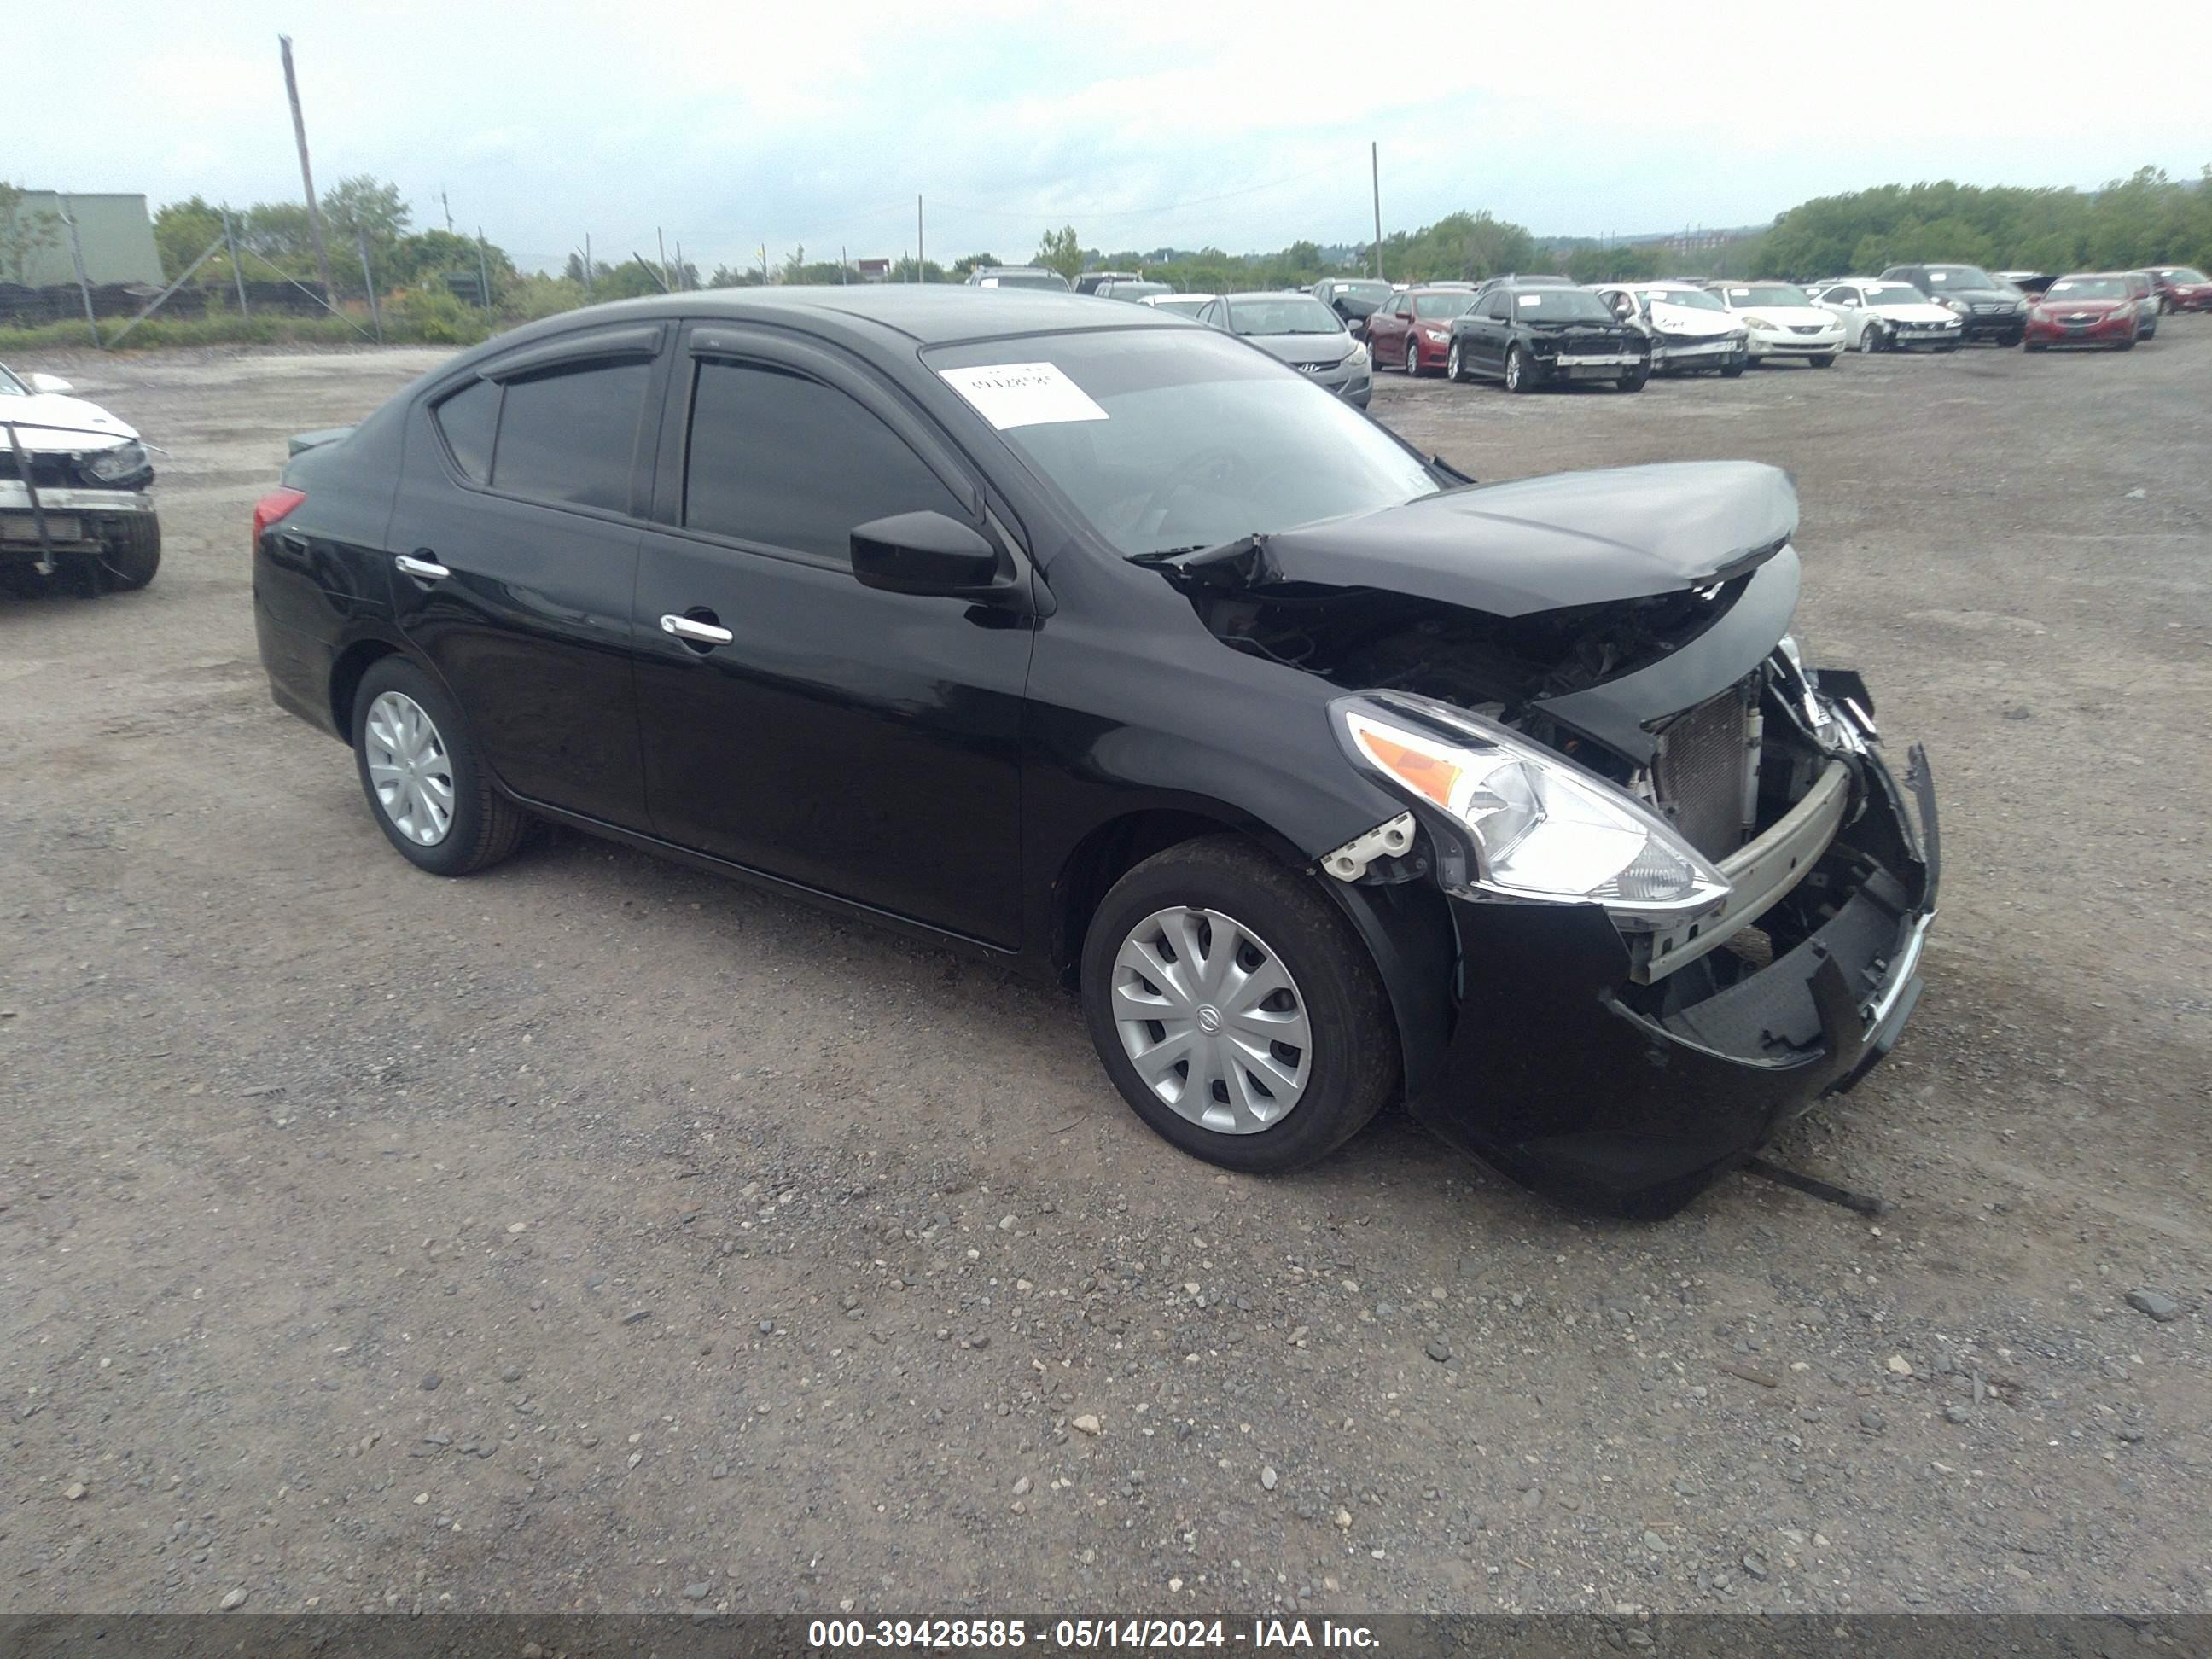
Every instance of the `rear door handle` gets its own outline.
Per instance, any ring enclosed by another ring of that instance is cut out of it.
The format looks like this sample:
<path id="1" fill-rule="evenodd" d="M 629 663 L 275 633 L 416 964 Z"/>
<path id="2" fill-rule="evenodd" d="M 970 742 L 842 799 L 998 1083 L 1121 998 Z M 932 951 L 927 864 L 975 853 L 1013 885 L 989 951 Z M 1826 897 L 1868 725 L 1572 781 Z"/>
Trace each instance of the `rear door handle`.
<path id="1" fill-rule="evenodd" d="M 440 563 L 405 555 L 398 555 L 393 559 L 397 568 L 404 574 L 425 580 L 433 580 L 448 578 L 453 573 L 448 568 Z"/>
<path id="2" fill-rule="evenodd" d="M 688 617 L 671 614 L 660 617 L 659 624 L 664 632 L 690 642 L 711 646 L 726 645 L 733 642 L 734 635 L 731 630 L 714 624 L 698 621 Z"/>

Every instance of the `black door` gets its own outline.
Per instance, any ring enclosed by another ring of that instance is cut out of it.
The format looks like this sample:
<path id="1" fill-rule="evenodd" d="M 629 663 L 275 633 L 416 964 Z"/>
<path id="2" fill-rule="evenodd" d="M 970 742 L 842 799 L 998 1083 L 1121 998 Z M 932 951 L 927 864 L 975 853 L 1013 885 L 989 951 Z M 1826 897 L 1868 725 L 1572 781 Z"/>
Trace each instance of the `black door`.
<path id="1" fill-rule="evenodd" d="M 671 379 L 653 527 L 645 533 L 635 606 L 640 709 L 647 795 L 658 834 L 673 842 L 937 927 L 1008 947 L 1020 942 L 1019 738 L 1031 637 L 1030 611 L 863 588 L 851 573 L 849 534 L 855 525 L 896 514 L 933 509 L 989 532 L 975 485 L 932 428 L 856 363 L 766 331 L 699 325 L 687 336 Z"/>
<path id="2" fill-rule="evenodd" d="M 1508 331 L 1506 319 L 1512 296 L 1507 289 L 1494 289 L 1480 301 L 1470 314 L 1462 351 L 1468 369 L 1492 374 L 1501 374 L 1505 342 Z"/>
<path id="3" fill-rule="evenodd" d="M 386 544 L 396 556 L 392 587 L 398 625 L 457 697 L 471 737 L 495 775 L 519 796 L 629 828 L 648 827 L 638 741 L 630 626 L 643 507 L 649 499 L 664 327 L 632 328 L 532 348 L 514 365 L 442 392 L 416 416 Z"/>

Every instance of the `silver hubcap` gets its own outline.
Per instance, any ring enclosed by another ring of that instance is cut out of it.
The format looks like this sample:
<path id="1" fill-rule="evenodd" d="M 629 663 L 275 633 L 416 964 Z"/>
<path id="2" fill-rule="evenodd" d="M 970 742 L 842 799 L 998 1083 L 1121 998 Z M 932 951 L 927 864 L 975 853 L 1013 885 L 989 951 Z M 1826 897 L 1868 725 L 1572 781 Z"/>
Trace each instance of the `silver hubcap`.
<path id="1" fill-rule="evenodd" d="M 1522 378 L 1522 361 L 1516 348 L 1509 356 L 1507 363 L 1507 377 L 1510 386 L 1515 389 L 1518 388 Z"/>
<path id="2" fill-rule="evenodd" d="M 394 690 L 378 695 L 368 710 L 364 734 L 368 775 L 381 811 L 399 833 L 421 846 L 434 846 L 444 839 L 451 826 L 455 793 L 451 763 L 437 728 L 424 709 L 412 699 Z"/>
<path id="3" fill-rule="evenodd" d="M 1236 1134 L 1257 1133 L 1275 1126 L 1296 1107 L 1311 1076 L 1311 1036 L 1304 1004 L 1295 982 L 1270 947 L 1243 926 L 1219 911 L 1177 908 L 1155 912 L 1133 929 L 1116 952 L 1111 990 L 1113 1016 L 1124 1050 L 1147 1088 L 1183 1118 L 1211 1131 Z"/>
<path id="4" fill-rule="evenodd" d="M 1419 348 L 1415 343 L 1409 341 L 1407 345 L 1406 357 L 1406 372 L 1410 375 L 1418 374 L 1419 366 Z"/>
<path id="5" fill-rule="evenodd" d="M 1461 377 L 1461 351 L 1458 344 L 1455 341 L 1449 349 L 1447 368 L 1448 378 L 1456 380 Z"/>

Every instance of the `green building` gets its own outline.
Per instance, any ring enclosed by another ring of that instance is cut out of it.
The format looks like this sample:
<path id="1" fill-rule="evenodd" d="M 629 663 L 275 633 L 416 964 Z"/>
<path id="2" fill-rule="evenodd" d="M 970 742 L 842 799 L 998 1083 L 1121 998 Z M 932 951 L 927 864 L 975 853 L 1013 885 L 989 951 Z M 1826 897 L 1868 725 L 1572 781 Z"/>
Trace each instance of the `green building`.
<path id="1" fill-rule="evenodd" d="M 160 287 L 165 280 L 144 195 L 116 193 L 59 193 L 30 189 L 15 210 L 20 222 L 45 228 L 51 234 L 33 234 L 23 240 L 28 250 L 21 273 L 0 270 L 0 281 L 18 281 L 32 288 L 76 283 L 67 222 L 73 218 L 88 280 L 96 285 L 136 283 Z"/>

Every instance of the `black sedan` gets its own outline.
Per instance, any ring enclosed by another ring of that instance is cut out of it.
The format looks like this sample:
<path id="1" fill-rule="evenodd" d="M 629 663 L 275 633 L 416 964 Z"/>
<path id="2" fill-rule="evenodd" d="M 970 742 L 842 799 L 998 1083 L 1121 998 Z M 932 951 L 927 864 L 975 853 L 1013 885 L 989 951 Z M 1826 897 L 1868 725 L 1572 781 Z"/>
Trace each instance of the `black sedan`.
<path id="1" fill-rule="evenodd" d="M 1627 392 L 1639 392 L 1649 381 L 1652 366 L 1651 338 L 1643 329 L 1623 321 L 1595 295 L 1578 288 L 1513 281 L 1493 286 L 1450 325 L 1446 367 L 1447 378 L 1455 382 L 1485 375 L 1500 380 L 1511 392 L 1527 392 L 1546 384 L 1602 380 Z"/>
<path id="2" fill-rule="evenodd" d="M 1869 694 L 1854 674 L 1806 670 L 1788 633 L 1799 583 L 1794 493 L 1781 472 L 1746 463 L 1652 466 L 1476 487 L 1242 340 L 1152 311 L 1040 294 L 898 287 L 672 294 L 548 319 L 456 356 L 350 430 L 303 447 L 254 516 L 253 610 L 275 700 L 351 747 L 368 807 L 395 850 L 427 872 L 455 877 L 507 856 L 537 818 L 567 824 L 907 929 L 1072 986 L 1108 1074 L 1133 1108 L 1176 1146 L 1233 1169 L 1279 1171 L 1328 1154 L 1394 1098 L 1459 1144 L 1547 1192 L 1630 1213 L 1665 1214 L 1760 1146 L 1795 1110 L 1855 1080 L 1891 1048 L 1912 1004 L 1936 886 L 1931 788 L 1916 764 L 1909 810 L 1875 743 Z"/>

